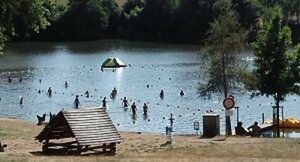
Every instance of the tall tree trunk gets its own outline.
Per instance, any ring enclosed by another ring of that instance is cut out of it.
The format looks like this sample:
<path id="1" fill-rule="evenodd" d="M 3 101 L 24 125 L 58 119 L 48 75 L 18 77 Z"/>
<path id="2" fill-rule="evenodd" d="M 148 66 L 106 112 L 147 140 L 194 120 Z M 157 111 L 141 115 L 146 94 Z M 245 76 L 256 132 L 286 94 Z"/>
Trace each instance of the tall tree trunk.
<path id="1" fill-rule="evenodd" d="M 222 68 L 223 82 L 224 88 L 223 86 L 224 94 L 224 98 L 226 98 L 228 96 L 227 87 L 226 70 L 225 67 L 226 69 L 225 62 L 225 55 L 223 52 L 222 61 Z"/>
<path id="2" fill-rule="evenodd" d="M 222 59 L 222 68 L 223 82 L 224 88 L 223 86 L 224 94 L 224 100 L 228 95 L 228 90 L 227 85 L 226 72 L 225 59 L 225 55 L 223 52 Z M 226 112 L 225 114 L 225 133 L 227 136 L 231 136 L 232 134 L 231 127 L 231 123 L 230 116 L 226 116 Z M 229 110 L 224 110 L 227 111 Z"/>

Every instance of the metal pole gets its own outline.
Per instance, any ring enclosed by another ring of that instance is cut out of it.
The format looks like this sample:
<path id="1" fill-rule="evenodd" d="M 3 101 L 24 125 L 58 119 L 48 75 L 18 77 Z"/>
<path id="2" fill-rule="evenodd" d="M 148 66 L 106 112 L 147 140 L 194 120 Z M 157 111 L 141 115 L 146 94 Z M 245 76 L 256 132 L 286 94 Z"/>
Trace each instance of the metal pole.
<path id="1" fill-rule="evenodd" d="M 238 126 L 239 118 L 239 106 L 236 106 L 237 112 L 237 124 Z"/>
<path id="2" fill-rule="evenodd" d="M 262 113 L 262 123 L 266 122 L 264 120 L 264 113 Z"/>
<path id="3" fill-rule="evenodd" d="M 276 123 L 275 125 L 276 121 L 275 118 L 276 120 L 276 106 L 272 106 L 273 110 L 273 127 L 272 125 L 273 129 L 272 132 L 273 130 L 273 137 L 276 137 Z"/>
<path id="4" fill-rule="evenodd" d="M 284 119 L 283 106 L 281 106 L 282 112 L 282 126 L 283 138 L 284 136 Z"/>

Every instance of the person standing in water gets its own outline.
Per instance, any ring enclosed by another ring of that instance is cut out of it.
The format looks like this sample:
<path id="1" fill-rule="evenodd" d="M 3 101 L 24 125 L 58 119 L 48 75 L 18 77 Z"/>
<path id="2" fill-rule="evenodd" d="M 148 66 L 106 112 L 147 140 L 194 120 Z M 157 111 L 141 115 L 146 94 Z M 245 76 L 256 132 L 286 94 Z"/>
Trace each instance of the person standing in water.
<path id="1" fill-rule="evenodd" d="M 144 115 L 146 115 L 148 110 L 148 107 L 145 102 L 143 106 L 143 111 Z"/>
<path id="2" fill-rule="evenodd" d="M 161 99 L 165 98 L 164 97 L 164 92 L 165 91 L 161 90 L 160 94 L 159 94 Z"/>
<path id="3" fill-rule="evenodd" d="M 49 97 L 53 96 L 52 95 L 52 91 L 51 87 L 49 87 L 47 92 Z"/>
<path id="4" fill-rule="evenodd" d="M 76 95 L 76 97 L 74 101 L 75 107 L 75 108 L 79 108 L 80 101 L 79 100 L 79 95 Z"/>
<path id="5" fill-rule="evenodd" d="M 66 80 L 64 84 L 65 86 L 66 89 L 68 86 L 68 82 Z"/>
<path id="6" fill-rule="evenodd" d="M 112 91 L 116 96 L 117 94 L 117 90 L 115 86 L 114 89 Z"/>
<path id="7" fill-rule="evenodd" d="M 129 104 L 125 96 L 122 102 L 122 106 L 123 104 L 124 108 L 128 108 Z"/>
<path id="8" fill-rule="evenodd" d="M 23 96 L 20 96 L 20 102 L 19 103 L 22 108 L 23 105 Z"/>
<path id="9" fill-rule="evenodd" d="M 136 115 L 137 107 L 136 106 L 134 101 L 131 107 L 131 110 L 133 115 Z"/>
<path id="10" fill-rule="evenodd" d="M 106 97 L 104 97 L 104 99 L 102 101 L 102 107 L 105 108 L 106 108 Z"/>
<path id="11" fill-rule="evenodd" d="M 11 83 L 12 81 L 12 79 L 10 75 L 8 78 L 8 82 Z"/>
<path id="12" fill-rule="evenodd" d="M 180 96 L 184 96 L 184 93 L 182 89 L 180 92 Z"/>

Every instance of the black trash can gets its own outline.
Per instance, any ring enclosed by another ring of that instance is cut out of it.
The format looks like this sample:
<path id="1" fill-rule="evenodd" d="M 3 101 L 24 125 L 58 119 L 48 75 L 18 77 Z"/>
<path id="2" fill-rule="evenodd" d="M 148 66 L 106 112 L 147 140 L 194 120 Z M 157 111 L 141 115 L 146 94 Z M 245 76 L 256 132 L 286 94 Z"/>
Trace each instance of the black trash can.
<path id="1" fill-rule="evenodd" d="M 203 136 L 206 137 L 213 137 L 220 134 L 220 118 L 218 114 L 204 114 L 203 117 Z"/>

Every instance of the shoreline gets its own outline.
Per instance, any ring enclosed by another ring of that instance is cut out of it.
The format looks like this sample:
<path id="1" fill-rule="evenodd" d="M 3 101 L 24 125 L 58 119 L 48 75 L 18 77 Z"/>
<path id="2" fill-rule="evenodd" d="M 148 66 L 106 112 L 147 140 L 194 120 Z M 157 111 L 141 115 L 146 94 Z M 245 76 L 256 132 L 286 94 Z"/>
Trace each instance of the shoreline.
<path id="1" fill-rule="evenodd" d="M 137 161 L 141 162 L 148 161 L 163 161 L 170 162 L 175 160 L 178 161 L 283 161 L 298 161 L 300 157 L 298 150 L 300 150 L 300 139 L 288 138 L 258 138 L 231 136 L 232 137 L 219 136 L 212 138 L 200 138 L 199 136 L 189 135 L 176 135 L 172 136 L 173 140 L 172 144 L 166 145 L 166 135 L 161 133 L 143 133 L 120 131 L 122 142 L 117 145 L 117 150 L 114 156 L 93 155 L 89 156 L 54 156 L 38 155 L 36 154 L 42 150 L 42 144 L 33 138 L 40 132 L 43 127 L 39 126 L 32 122 L 18 119 L 4 118 L 0 117 L 0 140 L 2 144 L 7 144 L 7 147 L 4 152 L 0 152 L 0 160 L 17 161 L 75 161 L 106 161 L 110 162 L 121 161 Z"/>

